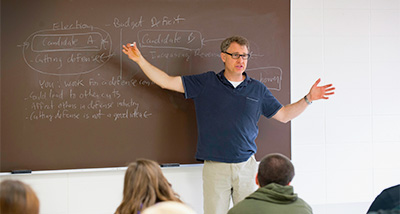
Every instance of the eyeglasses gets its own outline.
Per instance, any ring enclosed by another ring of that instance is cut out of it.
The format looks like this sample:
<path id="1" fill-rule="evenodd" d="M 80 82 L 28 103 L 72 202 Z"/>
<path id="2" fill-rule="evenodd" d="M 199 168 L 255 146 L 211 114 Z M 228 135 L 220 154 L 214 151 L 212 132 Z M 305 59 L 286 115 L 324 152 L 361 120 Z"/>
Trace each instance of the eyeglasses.
<path id="1" fill-rule="evenodd" d="M 231 59 L 239 59 L 239 57 L 242 57 L 243 60 L 246 60 L 250 58 L 250 54 L 243 54 L 233 53 L 229 53 L 224 51 L 221 53 L 224 53 L 229 55 L 233 58 Z"/>

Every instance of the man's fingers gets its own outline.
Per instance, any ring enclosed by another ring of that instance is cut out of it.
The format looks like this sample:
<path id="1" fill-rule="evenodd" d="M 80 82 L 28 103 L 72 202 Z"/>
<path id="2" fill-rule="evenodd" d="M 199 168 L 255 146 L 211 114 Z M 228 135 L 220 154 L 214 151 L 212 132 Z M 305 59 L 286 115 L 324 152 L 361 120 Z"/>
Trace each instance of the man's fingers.
<path id="1" fill-rule="evenodd" d="M 314 84 L 313 87 L 317 86 L 320 82 L 321 81 L 320 77 Z"/>
<path id="2" fill-rule="evenodd" d="M 127 46 L 123 45 L 123 51 L 128 51 L 129 49 Z"/>
<path id="3" fill-rule="evenodd" d="M 334 86 L 333 88 L 328 88 L 324 90 L 326 91 L 330 91 L 335 90 Z"/>

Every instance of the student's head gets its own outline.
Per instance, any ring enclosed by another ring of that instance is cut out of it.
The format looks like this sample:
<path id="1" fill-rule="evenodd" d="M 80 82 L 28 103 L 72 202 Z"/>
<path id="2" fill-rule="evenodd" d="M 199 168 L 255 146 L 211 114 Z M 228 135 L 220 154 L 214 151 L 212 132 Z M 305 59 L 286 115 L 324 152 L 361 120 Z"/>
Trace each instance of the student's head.
<path id="1" fill-rule="evenodd" d="M 38 198 L 32 188 L 28 185 L 20 181 L 14 180 L 5 180 L 0 183 L 0 214 L 39 214 L 39 202 Z"/>
<path id="2" fill-rule="evenodd" d="M 123 200 L 116 212 L 117 214 L 136 213 L 141 210 L 161 201 L 180 201 L 179 197 L 172 189 L 170 184 L 164 176 L 159 165 L 152 160 L 140 159 L 128 165 L 124 180 Z"/>
<path id="3" fill-rule="evenodd" d="M 195 211 L 188 206 L 180 202 L 168 201 L 169 202 L 164 202 L 158 203 L 144 210 L 142 214 L 195 214 Z"/>
<path id="4" fill-rule="evenodd" d="M 290 160 L 285 156 L 281 154 L 277 153 L 272 153 L 274 154 L 269 154 L 264 157 L 260 162 L 258 171 L 257 180 L 260 187 L 273 183 L 279 184 L 284 186 L 289 184 L 292 180 L 294 176 L 295 172 L 294 171 L 294 167 Z"/>

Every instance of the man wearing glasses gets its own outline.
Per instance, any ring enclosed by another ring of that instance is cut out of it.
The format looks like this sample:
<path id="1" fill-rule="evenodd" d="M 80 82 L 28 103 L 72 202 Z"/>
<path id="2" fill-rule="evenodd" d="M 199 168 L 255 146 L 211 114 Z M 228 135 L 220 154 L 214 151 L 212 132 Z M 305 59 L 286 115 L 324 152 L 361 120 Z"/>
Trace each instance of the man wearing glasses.
<path id="1" fill-rule="evenodd" d="M 242 200 L 257 189 L 254 183 L 258 166 L 254 156 L 257 148 L 255 142 L 258 132 L 257 123 L 261 115 L 286 123 L 301 114 L 311 102 L 320 99 L 328 99 L 328 96 L 333 94 L 334 89 L 331 84 L 323 86 L 318 86 L 320 79 L 316 81 L 306 96 L 295 103 L 283 106 L 275 98 L 264 84 L 247 76 L 245 72 L 249 57 L 249 41 L 241 36 L 234 36 L 224 40 L 221 44 L 221 58 L 226 68 L 219 73 L 209 72 L 197 75 L 183 76 L 171 76 L 150 64 L 141 54 L 135 43 L 123 45 L 123 52 L 139 65 L 145 74 L 155 83 L 163 88 L 183 93 L 187 99 L 193 99 L 195 104 L 198 132 L 196 159 L 204 161 L 203 175 L 204 214 L 224 214 L 228 212 L 231 196 L 234 204 Z"/>

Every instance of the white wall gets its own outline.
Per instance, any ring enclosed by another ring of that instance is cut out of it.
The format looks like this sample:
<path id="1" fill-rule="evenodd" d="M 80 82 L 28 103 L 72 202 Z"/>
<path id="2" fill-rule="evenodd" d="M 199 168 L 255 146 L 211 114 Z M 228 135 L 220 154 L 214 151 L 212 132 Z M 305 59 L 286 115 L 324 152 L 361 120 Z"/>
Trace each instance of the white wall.
<path id="1" fill-rule="evenodd" d="M 305 200 L 314 205 L 315 213 L 336 213 L 326 207 L 331 205 L 351 203 L 357 207 L 347 213 L 365 213 L 371 201 L 386 187 L 400 183 L 400 115 L 399 111 L 400 101 L 400 85 L 398 81 L 400 77 L 400 0 L 292 0 L 291 69 L 292 102 L 303 96 L 314 80 L 321 76 L 325 83 L 333 83 L 336 87 L 336 95 L 326 102 L 317 101 L 302 115 L 292 122 L 292 141 L 293 161 L 297 170 L 297 174 L 293 183 L 295 189 Z"/>
<path id="2" fill-rule="evenodd" d="M 292 0 L 291 63 L 291 87 L 292 101 L 296 101 L 305 95 L 315 80 L 321 76 L 323 83 L 334 83 L 337 89 L 334 97 L 327 101 L 316 101 L 298 118 L 292 122 L 292 156 L 296 169 L 296 175 L 293 184 L 300 196 L 312 205 L 315 214 L 329 214 L 333 213 L 350 214 L 365 213 L 374 197 L 387 187 L 400 183 L 400 114 L 398 110 L 400 105 L 400 84 L 397 83 L 400 78 L 400 0 Z M 41 201 L 41 214 L 92 214 L 113 213 L 121 200 L 124 169 L 107 169 L 102 171 L 62 172 L 56 173 L 36 172 L 31 175 L 2 175 L 0 179 L 12 178 L 21 180 L 31 184 L 38 194 Z M 185 202 L 189 203 L 199 214 L 203 212 L 202 203 L 201 165 L 195 166 L 163 169 L 164 173 Z"/>

